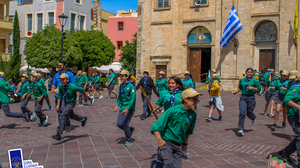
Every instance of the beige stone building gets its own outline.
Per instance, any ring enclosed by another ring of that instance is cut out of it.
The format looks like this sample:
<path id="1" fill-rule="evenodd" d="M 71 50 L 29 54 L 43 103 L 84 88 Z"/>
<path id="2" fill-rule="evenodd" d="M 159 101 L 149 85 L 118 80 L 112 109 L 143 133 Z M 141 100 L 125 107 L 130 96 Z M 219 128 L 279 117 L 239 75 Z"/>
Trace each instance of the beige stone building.
<path id="1" fill-rule="evenodd" d="M 293 32 L 296 0 L 198 0 L 202 3 L 196 7 L 194 0 L 138 0 L 138 40 L 137 63 L 137 77 L 140 78 L 144 70 L 149 70 L 152 77 L 157 79 L 157 73 L 161 70 L 166 71 L 167 76 L 179 74 L 187 70 L 191 72 L 195 81 L 198 82 L 205 80 L 205 74 L 210 69 L 216 69 L 219 76 L 226 90 L 234 89 L 237 86 L 239 78 L 248 66 L 260 70 L 266 67 L 273 68 L 277 71 L 284 69 L 288 70 L 299 69 L 299 58 L 300 52 L 295 46 Z M 234 40 L 227 45 L 224 49 L 220 46 L 220 42 L 233 2 L 243 27 Z"/>

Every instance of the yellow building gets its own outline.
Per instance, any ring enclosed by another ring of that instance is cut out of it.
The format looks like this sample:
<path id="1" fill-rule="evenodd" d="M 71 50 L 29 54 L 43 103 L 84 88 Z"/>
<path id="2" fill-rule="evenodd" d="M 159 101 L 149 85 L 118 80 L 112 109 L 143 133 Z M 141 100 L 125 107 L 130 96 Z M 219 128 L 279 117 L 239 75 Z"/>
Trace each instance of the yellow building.
<path id="1" fill-rule="evenodd" d="M 113 17 L 117 15 L 104 10 L 101 10 L 101 26 L 104 34 L 107 35 L 107 31 L 108 17 Z"/>
<path id="2" fill-rule="evenodd" d="M 13 22 L 11 21 L 9 21 L 9 4 L 11 0 L 0 0 L 0 51 L 3 55 L 4 60 L 8 60 L 10 58 L 9 47 L 9 30 L 10 32 L 13 28 Z"/>
<path id="3" fill-rule="evenodd" d="M 117 11 L 117 16 L 115 17 L 127 17 L 136 16 L 137 17 L 138 16 L 138 12 L 133 10 L 126 11 L 124 10 L 121 10 Z"/>

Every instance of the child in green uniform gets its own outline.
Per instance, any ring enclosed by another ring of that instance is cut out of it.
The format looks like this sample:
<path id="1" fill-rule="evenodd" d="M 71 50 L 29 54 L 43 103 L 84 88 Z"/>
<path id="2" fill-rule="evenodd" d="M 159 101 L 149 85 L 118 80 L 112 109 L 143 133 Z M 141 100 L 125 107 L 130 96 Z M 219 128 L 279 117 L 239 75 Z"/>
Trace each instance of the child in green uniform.
<path id="1" fill-rule="evenodd" d="M 101 84 L 100 80 L 101 78 L 98 72 L 95 72 L 95 83 L 94 81 L 95 85 L 95 89 L 93 94 L 93 98 L 95 95 L 97 91 L 100 95 L 99 99 L 102 99 L 103 97 L 103 96 L 99 88 L 100 88 Z"/>
<path id="2" fill-rule="evenodd" d="M 288 121 L 292 128 L 294 135 L 294 139 L 290 142 L 288 146 L 283 149 L 283 150 L 278 152 L 278 154 L 282 157 L 278 158 L 281 159 L 287 162 L 291 163 L 290 156 L 296 151 L 297 151 L 298 159 L 298 168 L 300 167 L 300 124 L 299 120 L 300 100 L 300 80 L 298 80 L 296 84 L 296 81 L 293 86 L 290 88 L 285 96 L 283 101 L 287 106 L 287 111 Z M 296 78 L 300 79 L 300 74 L 298 73 Z"/>
<path id="3" fill-rule="evenodd" d="M 117 93 L 114 91 L 115 83 L 116 76 L 113 69 L 109 69 L 109 74 L 107 74 L 107 83 L 108 95 L 107 99 L 111 99 L 111 93 L 115 94 L 115 95 L 117 99 Z"/>
<path id="4" fill-rule="evenodd" d="M 45 98 L 47 104 L 49 108 L 49 111 L 52 111 L 52 106 L 48 96 L 48 93 L 45 82 L 43 78 L 41 78 L 41 74 L 40 73 L 36 73 L 38 74 L 38 79 L 40 83 L 44 86 L 47 92 Z"/>
<path id="5" fill-rule="evenodd" d="M 261 92 L 259 94 L 260 96 L 264 94 L 266 85 L 265 75 L 266 77 L 265 73 L 266 75 L 266 73 L 263 69 L 258 76 L 259 76 L 259 82 L 261 86 Z"/>
<path id="6" fill-rule="evenodd" d="M 130 121 L 133 115 L 135 110 L 136 100 L 136 91 L 135 86 L 130 83 L 129 74 L 130 73 L 126 70 L 122 70 L 120 74 L 121 76 L 122 83 L 119 90 L 117 102 L 117 106 L 114 108 L 114 112 L 118 112 L 117 111 L 120 106 L 119 113 L 117 122 L 117 126 L 124 131 L 126 138 L 125 148 L 131 146 L 133 142 L 131 140 L 132 135 L 134 130 L 134 128 L 129 126 Z"/>
<path id="7" fill-rule="evenodd" d="M 240 95 L 239 110 L 240 110 L 239 119 L 238 130 L 239 128 L 238 135 L 243 136 L 244 134 L 243 129 L 244 131 L 244 125 L 246 114 L 252 121 L 252 125 L 254 125 L 256 121 L 256 116 L 253 112 L 256 105 L 255 96 L 255 94 L 260 92 L 261 91 L 261 87 L 258 81 L 254 78 L 253 77 L 253 69 L 249 67 L 246 71 L 247 78 L 240 79 L 238 89 L 232 92 L 235 96 L 240 90 L 242 93 L 241 97 Z"/>
<path id="8" fill-rule="evenodd" d="M 39 82 L 38 77 L 39 75 L 36 73 L 32 75 L 33 79 L 32 90 L 33 97 L 35 98 L 35 112 L 38 117 L 40 120 L 40 125 L 38 126 L 42 127 L 46 126 L 48 122 L 48 116 L 45 115 L 41 110 L 44 98 L 46 96 L 47 92 L 46 88 Z"/>
<path id="9" fill-rule="evenodd" d="M 153 124 L 151 129 L 151 133 L 154 134 L 158 142 L 158 159 L 162 162 L 158 162 L 155 160 L 151 160 L 151 168 L 160 168 L 164 167 L 171 168 L 182 168 L 182 163 L 183 151 L 187 151 L 189 136 L 193 134 L 194 129 L 197 117 L 196 113 L 194 110 L 199 102 L 198 98 L 200 94 L 192 88 L 189 88 L 182 92 L 182 104 L 170 108 Z"/>
<path id="10" fill-rule="evenodd" d="M 81 126 L 84 127 L 86 123 L 87 119 L 87 117 L 83 117 L 75 114 L 73 110 L 76 104 L 76 92 L 84 92 L 84 88 L 76 86 L 74 83 L 70 83 L 68 75 L 64 73 L 63 72 L 59 78 L 61 83 L 60 85 L 59 83 L 58 102 L 56 108 L 57 111 L 60 111 L 60 102 L 61 102 L 63 98 L 65 102 L 65 106 L 59 119 L 59 126 L 56 135 L 52 136 L 53 139 L 61 141 L 60 140 L 62 139 L 62 135 L 64 128 L 65 130 L 66 123 L 65 121 L 68 117 L 74 120 L 81 122 Z"/>
<path id="11" fill-rule="evenodd" d="M 191 75 L 189 71 L 185 71 L 185 75 L 184 73 L 185 78 L 181 80 L 183 81 L 182 82 L 185 88 L 195 88 L 194 84 L 194 80 L 193 82 Z"/>
<path id="12" fill-rule="evenodd" d="M 80 84 L 81 77 L 82 71 L 83 70 L 79 70 L 77 73 L 76 77 L 75 75 L 76 86 L 79 86 Z"/>
<path id="13" fill-rule="evenodd" d="M 7 117 L 22 118 L 24 118 L 24 113 L 22 113 L 10 112 L 9 104 L 10 102 L 8 95 L 8 92 L 13 92 L 14 90 L 8 82 L 4 80 L 4 73 L 2 72 L 0 72 L 0 111 L 2 107 L 4 112 Z"/>
<path id="14" fill-rule="evenodd" d="M 165 90 L 160 93 L 160 96 L 153 111 L 154 112 L 161 107 L 164 106 L 164 111 L 166 111 L 170 108 L 174 106 L 182 104 L 181 99 L 181 97 L 182 93 L 185 89 L 179 77 L 170 77 L 168 84 L 169 82 L 168 90 Z"/>
<path id="15" fill-rule="evenodd" d="M 91 96 L 90 91 L 91 88 L 92 90 L 92 94 L 94 92 L 95 78 L 95 73 L 91 73 L 93 74 L 89 77 L 88 82 L 89 82 L 88 87 L 88 92 L 89 94 L 87 95 L 92 97 L 90 98 L 94 98 L 94 96 Z"/>
<path id="16" fill-rule="evenodd" d="M 81 73 L 81 78 L 79 84 L 80 84 L 79 86 L 84 88 L 85 90 L 86 91 L 88 83 L 88 77 L 86 76 L 86 72 L 82 72 L 84 73 Z M 78 106 L 83 106 L 82 102 L 83 94 L 84 94 L 86 93 L 79 92 L 79 102 Z M 94 102 L 94 98 L 92 98 L 88 96 L 87 97 L 88 99 L 91 103 L 92 105 Z"/>
<path id="17" fill-rule="evenodd" d="M 267 89 L 265 97 L 266 102 L 265 106 L 264 115 L 268 115 L 267 110 L 269 104 L 271 101 L 271 111 L 269 115 L 270 118 L 273 118 L 274 116 L 273 111 L 276 97 L 277 93 L 275 89 L 275 85 L 276 86 L 278 81 L 275 80 L 275 74 L 273 73 L 271 73 L 271 81 L 268 81 L 266 82 L 267 84 L 268 89 Z"/>
<path id="18" fill-rule="evenodd" d="M 278 123 L 279 115 L 282 108 L 283 114 L 283 121 L 282 128 L 286 128 L 287 110 L 286 104 L 283 103 L 283 101 L 287 92 L 291 86 L 292 81 L 288 80 L 289 74 L 289 72 L 285 70 L 284 69 L 281 75 L 281 81 L 276 84 L 275 88 L 278 92 L 278 93 L 275 100 L 276 108 L 276 112 L 274 118 L 274 123 L 271 127 L 271 129 L 275 130 L 277 127 L 277 121 Z"/>
<path id="19" fill-rule="evenodd" d="M 169 90 L 168 89 L 168 83 L 167 79 L 164 78 L 165 73 L 162 71 L 160 71 L 159 74 L 159 79 L 156 80 L 158 81 L 156 81 L 154 86 L 159 88 L 158 89 L 159 95 L 161 91 Z"/>
<path id="20" fill-rule="evenodd" d="M 26 107 L 29 101 L 31 93 L 31 87 L 29 82 L 27 81 L 28 77 L 26 74 L 22 74 L 21 76 L 21 80 L 22 82 L 20 87 L 21 93 L 21 110 L 24 114 L 25 121 L 27 122 L 31 120 L 32 121 L 35 117 L 35 113 L 33 113 Z"/>

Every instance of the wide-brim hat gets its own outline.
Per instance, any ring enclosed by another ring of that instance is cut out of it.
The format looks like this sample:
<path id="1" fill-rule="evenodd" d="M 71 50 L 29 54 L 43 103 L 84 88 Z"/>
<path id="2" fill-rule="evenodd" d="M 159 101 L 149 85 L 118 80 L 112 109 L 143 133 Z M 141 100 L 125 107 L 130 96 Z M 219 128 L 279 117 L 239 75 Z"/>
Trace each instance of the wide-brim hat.
<path id="1" fill-rule="evenodd" d="M 289 79 L 296 79 L 298 74 L 298 71 L 297 70 L 294 70 L 290 71 L 290 72 L 289 76 L 290 74 Z"/>
<path id="2" fill-rule="evenodd" d="M 289 71 L 285 70 L 283 70 L 281 74 L 282 75 L 289 76 Z"/>
<path id="3" fill-rule="evenodd" d="M 202 94 L 197 92 L 196 90 L 192 88 L 189 88 L 185 90 L 182 92 L 182 98 L 184 99 L 185 98 L 194 97 L 199 95 L 203 95 Z"/>
<path id="4" fill-rule="evenodd" d="M 126 70 L 122 70 L 120 73 L 120 75 L 125 75 L 129 76 L 129 71 Z"/>
<path id="5" fill-rule="evenodd" d="M 184 74 L 186 74 L 190 75 L 190 72 L 189 71 L 185 71 Z"/>
<path id="6" fill-rule="evenodd" d="M 19 75 L 22 77 L 28 78 L 27 74 L 21 74 L 23 75 Z"/>
<path id="7" fill-rule="evenodd" d="M 69 79 L 68 75 L 66 73 L 62 73 L 59 78 L 59 79 L 63 79 L 64 78 Z"/>
<path id="8" fill-rule="evenodd" d="M 148 70 L 144 70 L 143 73 L 145 73 L 149 74 L 149 71 Z"/>
<path id="9" fill-rule="evenodd" d="M 35 77 L 39 77 L 40 76 L 36 73 L 32 74 L 31 75 Z"/>
<path id="10" fill-rule="evenodd" d="M 212 69 L 211 72 L 216 73 L 216 69 Z"/>
<path id="11" fill-rule="evenodd" d="M 0 77 L 4 77 L 4 72 L 0 72 Z"/>
<path id="12" fill-rule="evenodd" d="M 164 75 L 166 73 L 162 71 L 161 72 L 160 70 L 159 75 Z"/>

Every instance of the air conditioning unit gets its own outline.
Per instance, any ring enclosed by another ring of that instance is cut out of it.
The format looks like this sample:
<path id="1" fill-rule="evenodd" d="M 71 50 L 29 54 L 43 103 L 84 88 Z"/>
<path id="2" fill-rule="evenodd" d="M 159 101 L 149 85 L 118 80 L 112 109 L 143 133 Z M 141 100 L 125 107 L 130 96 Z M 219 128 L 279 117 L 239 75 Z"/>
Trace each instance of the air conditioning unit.
<path id="1" fill-rule="evenodd" d="M 195 0 L 194 2 L 196 6 L 200 6 L 202 2 L 200 1 L 202 0 Z"/>
<path id="2" fill-rule="evenodd" d="M 26 35 L 27 37 L 31 37 L 33 33 L 32 34 L 32 30 L 27 30 Z"/>

